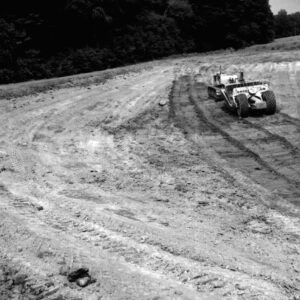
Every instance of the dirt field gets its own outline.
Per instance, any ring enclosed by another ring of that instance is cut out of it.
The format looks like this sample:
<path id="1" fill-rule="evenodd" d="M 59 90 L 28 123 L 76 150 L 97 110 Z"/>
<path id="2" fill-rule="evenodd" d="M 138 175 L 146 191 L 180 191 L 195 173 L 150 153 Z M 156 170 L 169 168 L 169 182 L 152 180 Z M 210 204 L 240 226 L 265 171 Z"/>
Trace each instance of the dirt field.
<path id="1" fill-rule="evenodd" d="M 96 300 L 105 299 L 300 299 L 300 50 L 273 49 L 250 49 L 234 53 L 230 51 L 163 60 L 137 66 L 54 81 L 4 86 L 0 87 L 1 100 L 0 105 L 0 299 Z M 241 121 L 225 109 L 222 102 L 217 103 L 207 97 L 206 84 L 221 64 L 226 71 L 244 70 L 247 77 L 271 80 L 279 105 L 279 111 L 275 116 L 253 115 Z M 93 281 L 85 288 L 69 282 L 67 274 L 81 267 L 88 268 Z"/>

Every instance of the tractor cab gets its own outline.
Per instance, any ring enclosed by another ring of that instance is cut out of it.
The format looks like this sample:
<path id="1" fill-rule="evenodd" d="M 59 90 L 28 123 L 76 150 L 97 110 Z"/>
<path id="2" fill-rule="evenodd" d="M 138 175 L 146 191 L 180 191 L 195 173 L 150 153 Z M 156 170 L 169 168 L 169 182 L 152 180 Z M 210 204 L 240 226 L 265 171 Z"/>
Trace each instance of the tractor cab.
<path id="1" fill-rule="evenodd" d="M 238 75 L 230 75 L 224 74 L 220 72 L 213 76 L 213 85 L 218 87 L 221 88 L 225 88 L 225 86 L 232 84 L 236 84 L 243 83 L 244 81 L 244 77 L 242 72 Z"/>

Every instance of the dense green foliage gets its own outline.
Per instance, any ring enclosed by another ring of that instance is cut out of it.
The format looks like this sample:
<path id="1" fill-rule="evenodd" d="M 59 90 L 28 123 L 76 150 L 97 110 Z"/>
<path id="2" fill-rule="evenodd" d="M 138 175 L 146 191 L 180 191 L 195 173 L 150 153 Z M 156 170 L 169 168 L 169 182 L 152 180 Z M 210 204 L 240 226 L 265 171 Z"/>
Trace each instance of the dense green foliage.
<path id="1" fill-rule="evenodd" d="M 98 70 L 162 57 L 174 54 L 212 50 L 229 47 L 238 48 L 257 43 L 265 43 L 271 41 L 274 37 L 273 15 L 270 9 L 268 0 L 103 0 L 46 0 L 42 1 L 34 0 L 21 1 L 13 0 L 8 1 L 2 0 L 0 4 L 0 83 L 20 81 L 31 79 L 45 78 Z"/>
<path id="2" fill-rule="evenodd" d="M 283 37 L 287 37 L 291 36 L 300 35 L 300 12 L 295 13 L 291 14 L 287 14 L 286 10 L 281 10 L 275 17 L 275 27 L 276 37 L 280 38 Z"/>

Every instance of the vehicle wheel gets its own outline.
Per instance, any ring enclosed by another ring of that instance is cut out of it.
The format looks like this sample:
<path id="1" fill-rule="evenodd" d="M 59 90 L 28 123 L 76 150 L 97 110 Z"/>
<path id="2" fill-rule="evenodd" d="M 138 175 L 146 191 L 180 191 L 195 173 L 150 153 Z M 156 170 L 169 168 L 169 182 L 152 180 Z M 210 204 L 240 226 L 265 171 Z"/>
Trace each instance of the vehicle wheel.
<path id="1" fill-rule="evenodd" d="M 215 90 L 213 88 L 209 87 L 208 88 L 208 94 L 209 98 L 215 99 Z"/>
<path id="2" fill-rule="evenodd" d="M 211 98 L 211 88 L 209 86 L 207 90 L 208 94 L 208 98 Z"/>
<path id="3" fill-rule="evenodd" d="M 215 100 L 216 102 L 220 102 L 224 100 L 224 96 L 222 95 L 217 96 L 217 94 Z"/>
<path id="4" fill-rule="evenodd" d="M 243 118 L 248 117 L 249 113 L 249 106 L 247 96 L 243 94 L 236 96 L 237 108 L 237 112 L 239 116 Z"/>
<path id="5" fill-rule="evenodd" d="M 275 93 L 274 95 L 273 91 L 267 91 L 262 94 L 263 99 L 266 103 L 267 107 L 266 110 L 266 114 L 270 115 L 275 114 L 276 110 L 276 104 Z"/>

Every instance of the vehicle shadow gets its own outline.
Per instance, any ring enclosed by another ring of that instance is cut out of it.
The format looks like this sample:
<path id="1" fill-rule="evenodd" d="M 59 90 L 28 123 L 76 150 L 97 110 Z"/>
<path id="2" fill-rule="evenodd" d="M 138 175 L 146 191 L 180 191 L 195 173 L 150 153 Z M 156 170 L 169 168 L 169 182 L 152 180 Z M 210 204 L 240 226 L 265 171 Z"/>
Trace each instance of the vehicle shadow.
<path id="1" fill-rule="evenodd" d="M 249 117 L 251 117 L 259 119 L 264 118 L 266 116 L 264 112 L 265 111 L 254 110 L 250 110 L 249 115 Z M 234 110 L 229 109 L 224 103 L 220 108 L 223 112 L 233 117 L 238 118 L 237 112 Z"/>

